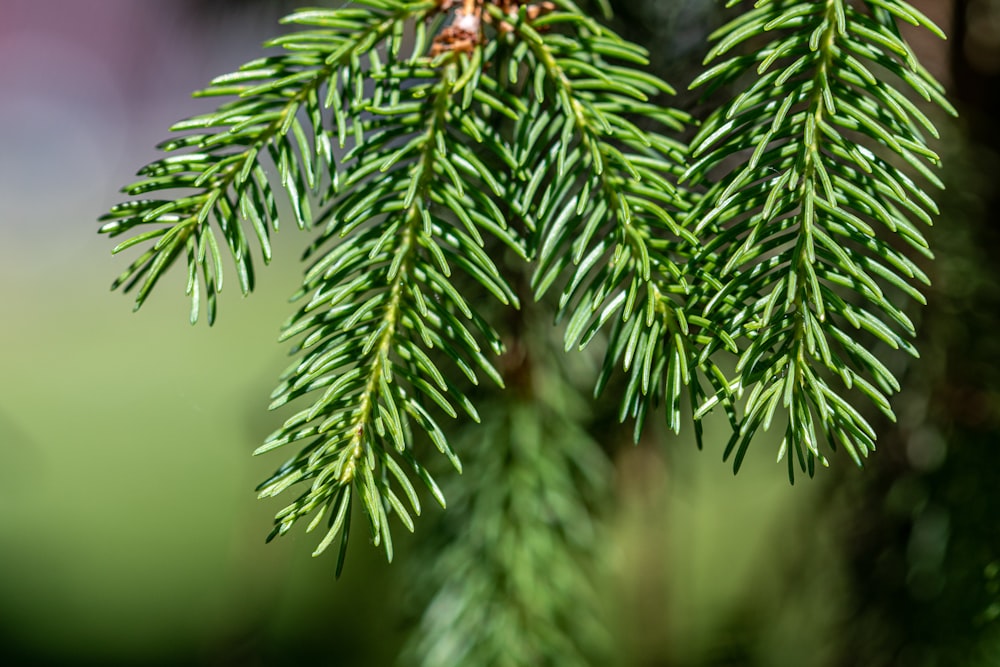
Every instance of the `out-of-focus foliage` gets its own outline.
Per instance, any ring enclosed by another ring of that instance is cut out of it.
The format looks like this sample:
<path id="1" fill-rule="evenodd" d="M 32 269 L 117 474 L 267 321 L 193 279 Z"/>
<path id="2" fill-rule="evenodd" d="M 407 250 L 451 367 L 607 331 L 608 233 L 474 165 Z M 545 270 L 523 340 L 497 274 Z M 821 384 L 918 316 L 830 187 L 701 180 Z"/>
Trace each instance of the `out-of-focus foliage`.
<path id="1" fill-rule="evenodd" d="M 504 365 L 509 390 L 494 393 L 485 405 L 483 429 L 463 431 L 455 445 L 474 474 L 455 478 L 445 487 L 451 504 L 429 539 L 425 539 L 417 560 L 406 568 L 421 594 L 416 597 L 423 610 L 403 657 L 403 663 L 422 666 L 486 664 L 499 666 L 604 664 L 613 648 L 606 606 L 599 597 L 606 581 L 600 547 L 606 542 L 592 509 L 608 501 L 609 465 L 602 450 L 585 428 L 590 424 L 585 400 L 556 363 L 555 347 L 544 337 L 521 340 Z"/>

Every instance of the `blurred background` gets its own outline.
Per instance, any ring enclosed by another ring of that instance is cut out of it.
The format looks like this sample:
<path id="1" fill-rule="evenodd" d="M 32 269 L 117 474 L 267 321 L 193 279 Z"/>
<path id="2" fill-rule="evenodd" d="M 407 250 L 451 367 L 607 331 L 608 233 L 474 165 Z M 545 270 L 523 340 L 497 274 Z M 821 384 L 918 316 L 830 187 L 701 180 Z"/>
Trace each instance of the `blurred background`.
<path id="1" fill-rule="evenodd" d="M 121 199 L 116 191 L 152 158 L 171 123 L 208 108 L 188 94 L 263 52 L 259 43 L 282 30 L 275 22 L 292 3 L 209 0 L 0 0 L 0 663 L 15 665 L 391 665 L 420 610 L 405 603 L 421 565 L 393 566 L 356 530 L 344 578 L 334 581 L 335 555 L 309 558 L 316 539 L 298 530 L 266 547 L 262 542 L 281 503 L 257 502 L 253 489 L 282 459 L 249 455 L 283 417 L 265 412 L 267 397 L 288 359 L 275 340 L 300 277 L 299 255 L 307 239 L 288 228 L 275 238 L 275 262 L 262 273 L 251 302 L 223 293 L 217 325 L 190 327 L 179 275 L 165 281 L 139 315 L 107 285 L 126 265 L 109 254 L 112 243 L 96 234 L 96 218 Z M 615 648 L 610 664 L 649 667 L 729 665 L 863 666 L 1000 665 L 1000 483 L 1000 294 L 997 263 L 1000 160 L 1000 0 L 925 0 L 914 3 L 947 31 L 949 42 L 913 35 L 920 58 L 948 87 L 962 114 L 958 120 L 940 118 L 947 189 L 932 240 L 937 256 L 928 306 L 919 311 L 922 359 L 902 369 L 904 390 L 895 401 L 898 424 L 881 424 L 880 450 L 860 472 L 841 456 L 815 479 L 787 485 L 784 464 L 773 463 L 777 443 L 757 442 L 743 471 L 734 479 L 710 427 L 706 450 L 655 429 L 635 448 L 609 423 L 588 424 L 614 462 L 612 501 L 602 514 L 600 598 Z M 692 78 L 705 51 L 705 36 L 725 18 L 714 0 L 618 2 L 617 29 L 653 49 L 654 65 L 681 89 Z M 403 539 L 396 561 L 406 562 L 412 545 Z M 417 526 L 436 520 L 433 506 Z"/>

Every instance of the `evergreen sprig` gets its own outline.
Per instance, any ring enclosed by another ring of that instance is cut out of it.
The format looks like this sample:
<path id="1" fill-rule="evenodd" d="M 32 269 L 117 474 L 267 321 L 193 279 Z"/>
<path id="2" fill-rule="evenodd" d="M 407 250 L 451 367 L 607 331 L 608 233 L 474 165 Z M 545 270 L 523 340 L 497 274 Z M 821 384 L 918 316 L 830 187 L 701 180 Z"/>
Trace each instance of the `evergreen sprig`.
<path id="1" fill-rule="evenodd" d="M 213 112 L 178 122 L 170 130 L 190 133 L 163 143 L 158 148 L 175 154 L 153 162 L 138 172 L 142 179 L 122 189 L 130 196 L 164 193 L 165 199 L 134 199 L 111 208 L 100 231 L 112 237 L 137 231 L 114 248 L 115 254 L 141 244 L 147 248 L 112 285 L 128 291 L 137 286 L 136 309 L 143 304 L 156 282 L 182 254 L 186 259 L 192 323 L 198 319 L 203 288 L 209 323 L 216 318 L 216 294 L 223 288 L 223 265 L 220 235 L 236 266 L 241 290 L 245 295 L 254 288 L 254 272 L 248 237 L 252 231 L 265 264 L 271 260 L 270 231 L 279 227 L 278 207 L 263 157 L 271 157 L 299 228 L 308 228 L 313 222 L 309 194 L 317 191 L 325 171 L 334 168 L 330 133 L 326 131 L 323 115 L 333 104 L 345 81 L 354 100 L 362 95 L 364 80 L 359 73 L 362 59 L 372 58 L 373 46 L 386 41 L 396 52 L 402 45 L 401 20 L 416 14 L 425 14 L 436 5 L 432 0 L 418 3 L 371 0 L 364 8 L 347 8 L 332 14 L 324 10 L 298 12 L 286 18 L 285 22 L 322 28 L 278 38 L 268 44 L 283 47 L 288 53 L 252 61 L 234 73 L 218 77 L 195 97 L 236 97 Z"/>
<path id="2" fill-rule="evenodd" d="M 918 355 L 910 340 L 915 332 L 902 298 L 925 302 L 919 287 L 928 278 L 908 251 L 931 257 L 919 224 L 929 224 L 937 208 L 919 181 L 942 186 L 930 167 L 939 163 L 925 137 L 938 135 L 931 120 L 906 96 L 905 87 L 951 112 L 940 85 L 922 68 L 897 29 L 898 18 L 943 35 L 937 27 L 907 3 L 896 0 L 863 1 L 858 8 L 843 0 L 761 0 L 717 31 L 706 63 L 721 59 L 692 84 L 717 89 L 749 79 L 747 87 L 712 111 L 692 142 L 688 182 L 709 184 L 708 192 L 690 212 L 694 232 L 705 242 L 694 261 L 718 281 L 703 283 L 689 305 L 740 342 L 740 354 L 731 391 L 747 395 L 740 423 L 726 450 L 737 470 L 756 432 L 768 429 L 780 409 L 788 416 L 778 458 L 787 457 L 789 478 L 794 478 L 793 460 L 812 475 L 816 462 L 827 464 L 819 446 L 843 447 L 858 464 L 875 446 L 876 434 L 854 396 L 867 396 L 882 413 L 894 420 L 887 397 L 901 386 L 875 347 L 876 343 Z M 739 52 L 762 34 L 767 41 Z M 703 404 L 700 414 L 714 406 L 714 398 Z"/>
<path id="3" fill-rule="evenodd" d="M 357 487 L 376 540 L 393 556 L 387 515 L 391 510 L 412 531 L 412 517 L 389 482 L 398 482 L 414 512 L 421 512 L 417 495 L 395 457 L 415 471 L 443 506 L 445 499 L 424 467 L 413 457 L 413 426 L 418 426 L 460 471 L 461 467 L 431 409 L 456 417 L 456 406 L 477 422 L 476 408 L 455 381 L 441 372 L 432 356 L 444 354 L 475 385 L 481 373 L 502 384 L 501 378 L 482 351 L 481 339 L 496 353 L 503 351 L 499 337 L 454 285 L 453 267 L 460 268 L 503 303 L 517 306 L 517 298 L 482 247 L 481 227 L 501 234 L 506 224 L 495 205 L 472 221 L 466 210 L 481 210 L 491 178 L 471 152 L 462 160 L 465 137 L 450 137 L 444 121 L 464 83 L 455 64 L 440 77 L 435 70 L 408 73 L 408 88 L 390 100 L 391 109 L 368 104 L 372 119 L 364 123 L 364 139 L 345 155 L 342 193 L 324 217 L 330 223 L 306 256 L 318 256 L 307 272 L 300 296 L 311 297 L 286 326 L 283 338 L 302 335 L 301 355 L 273 396 L 272 408 L 323 390 L 311 405 L 288 420 L 257 452 L 261 453 L 304 438 L 312 441 L 260 488 L 261 497 L 274 496 L 297 482 L 308 482 L 308 489 L 279 515 L 274 535 L 284 533 L 301 517 L 317 512 L 310 527 L 317 525 L 326 507 L 331 507 L 330 529 L 316 552 L 321 552 L 338 533 L 346 538 L 353 488 Z"/>
<path id="4" fill-rule="evenodd" d="M 285 533 L 300 518 L 310 517 L 309 530 L 328 520 L 317 554 L 339 537 L 342 566 L 354 499 L 360 499 L 375 541 L 393 556 L 388 517 L 394 513 L 409 530 L 420 505 L 412 477 L 423 481 L 442 505 L 445 499 L 416 451 L 425 438 L 462 469 L 439 423 L 440 415 L 479 417 L 462 384 L 477 385 L 482 376 L 503 383 L 487 355 L 504 347 L 465 286 L 470 285 L 515 308 L 519 301 L 491 257 L 505 247 L 524 259 L 539 258 L 537 297 L 564 273 L 571 275 L 561 307 L 571 322 L 566 345 L 592 338 L 613 317 L 644 324 L 643 352 L 627 351 L 624 365 L 644 368 L 643 394 L 647 388 L 660 322 L 684 319 L 668 294 L 683 291 L 675 254 L 687 260 L 695 239 L 674 221 L 685 203 L 672 184 L 681 168 L 685 147 L 665 134 L 639 129 L 637 116 L 678 132 L 685 116 L 651 101 L 669 86 L 634 67 L 645 63 L 645 52 L 597 24 L 573 3 L 465 2 L 458 12 L 444 13 L 454 3 L 365 0 L 345 9 L 298 11 L 285 21 L 309 28 L 272 41 L 286 53 L 249 63 L 236 73 L 221 77 L 203 94 L 237 96 L 217 111 L 176 125 L 174 129 L 213 128 L 213 133 L 188 135 L 164 147 L 189 150 L 143 169 L 146 179 L 126 193 L 193 188 L 195 193 L 170 202 L 138 201 L 115 207 L 102 231 L 117 236 L 149 223 L 158 229 L 133 235 L 115 251 L 144 243 L 151 246 L 127 272 L 126 290 L 144 277 L 136 305 L 186 246 L 193 320 L 199 311 L 199 270 L 208 286 L 210 323 L 222 274 L 216 229 L 228 240 L 246 292 L 252 287 L 252 265 L 242 223 L 249 221 L 266 262 L 270 257 L 268 234 L 279 217 L 262 155 L 272 158 L 300 228 L 323 227 L 305 256 L 312 262 L 297 298 L 305 303 L 284 327 L 283 339 L 298 337 L 297 357 L 274 393 L 272 408 L 301 398 L 308 403 L 258 449 L 258 454 L 296 442 L 305 444 L 258 489 L 265 498 L 301 484 L 300 496 L 277 515 L 273 536 Z M 560 252 L 568 237 L 587 228 L 572 254 Z M 634 415 L 644 403 L 632 397 L 626 405 Z M 324 210 L 313 214 L 315 195 Z"/>
<path id="5" fill-rule="evenodd" d="M 536 33 L 537 26 L 519 26 L 529 71 L 535 72 L 532 89 L 525 92 L 533 101 L 532 112 L 523 117 L 515 134 L 528 185 L 521 200 L 525 215 L 538 231 L 537 267 L 533 283 L 537 299 L 546 293 L 557 279 L 564 277 L 557 318 L 566 320 L 565 347 L 584 347 L 611 322 L 609 350 L 597 390 L 603 389 L 618 366 L 630 374 L 621 402 L 621 419 L 635 418 L 636 439 L 653 404 L 666 403 L 669 428 L 679 432 L 681 421 L 680 403 L 683 387 L 688 386 L 699 404 L 705 397 L 700 383 L 690 381 L 691 373 L 704 368 L 714 382 L 721 375 L 708 355 L 700 356 L 709 339 L 700 337 L 690 328 L 685 296 L 690 289 L 685 271 L 698 247 L 698 239 L 677 220 L 689 207 L 690 193 L 680 192 L 675 183 L 684 166 L 686 148 L 677 138 L 689 121 L 688 115 L 663 105 L 661 97 L 675 92 L 663 81 L 636 67 L 648 65 L 646 50 L 620 40 L 604 28 L 580 21 L 574 34 Z M 565 17 L 555 14 L 537 23 L 564 21 Z"/>
<path id="6" fill-rule="evenodd" d="M 608 345 L 597 391 L 624 372 L 620 417 L 634 419 L 636 438 L 653 408 L 664 404 L 669 428 L 680 430 L 683 402 L 691 403 L 698 441 L 702 416 L 722 404 L 735 430 L 727 451 L 738 468 L 754 435 L 769 427 L 780 407 L 788 415 L 783 453 L 812 473 L 823 437 L 858 460 L 874 447 L 875 433 L 855 400 L 854 388 L 891 416 L 888 397 L 900 384 L 872 347 L 874 340 L 912 353 L 913 326 L 899 297 L 922 301 L 919 283 L 927 281 L 911 253 L 929 255 L 917 223 L 929 223 L 936 206 L 918 181 L 938 185 L 925 135 L 935 136 L 933 122 L 907 97 L 906 88 L 950 110 L 939 86 L 919 64 L 897 30 L 897 19 L 937 29 L 907 4 L 897 0 L 870 0 L 857 9 L 843 0 L 760 0 L 719 31 L 708 61 L 720 60 L 694 82 L 715 93 L 750 81 L 703 122 L 689 149 L 680 137 L 695 121 L 664 103 L 671 86 L 646 71 L 647 53 L 601 25 L 570 0 L 357 0 L 339 9 L 304 9 L 284 19 L 300 29 L 268 43 L 281 51 L 213 81 L 200 95 L 227 98 L 216 111 L 174 125 L 180 135 L 160 146 L 172 154 L 147 166 L 125 193 L 138 198 L 112 208 L 100 231 L 128 237 L 114 251 L 142 250 L 113 286 L 137 290 L 137 308 L 172 264 L 185 257 L 193 323 L 205 294 L 209 324 L 222 283 L 225 244 L 245 294 L 254 288 L 253 253 L 270 261 L 270 233 L 278 229 L 277 187 L 284 191 L 298 227 L 315 231 L 297 311 L 283 329 L 296 357 L 273 394 L 272 408 L 294 402 L 301 407 L 257 452 L 298 444 L 300 449 L 259 488 L 262 498 L 296 488 L 300 495 L 277 515 L 272 538 L 308 516 L 310 531 L 327 521 L 317 554 L 339 538 L 341 570 L 355 500 L 366 514 L 374 541 L 392 558 L 391 514 L 410 530 L 420 509 L 417 479 L 445 504 L 422 450 L 429 442 L 461 471 L 441 416 L 479 418 L 470 390 L 484 378 L 504 384 L 493 360 L 510 336 L 492 304 L 518 309 L 516 259 L 530 267 L 533 297 L 559 292 L 555 318 L 564 322 L 566 350 L 599 341 Z M 724 351 L 738 354 L 734 378 L 725 375 Z"/>

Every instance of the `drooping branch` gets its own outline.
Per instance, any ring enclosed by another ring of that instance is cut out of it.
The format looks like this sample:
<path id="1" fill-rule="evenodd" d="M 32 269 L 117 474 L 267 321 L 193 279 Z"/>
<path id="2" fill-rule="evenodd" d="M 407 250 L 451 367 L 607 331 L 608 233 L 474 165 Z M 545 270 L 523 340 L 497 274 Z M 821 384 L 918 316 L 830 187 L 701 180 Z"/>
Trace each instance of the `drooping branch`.
<path id="1" fill-rule="evenodd" d="M 767 429 L 781 409 L 788 416 L 779 458 L 786 455 L 791 479 L 793 457 L 808 472 L 827 461 L 819 446 L 844 447 L 857 463 L 875 447 L 876 434 L 848 393 L 857 389 L 892 419 L 888 395 L 899 390 L 898 380 L 870 346 L 877 342 L 915 355 L 913 325 L 899 303 L 901 296 L 924 302 L 918 284 L 928 278 L 899 246 L 929 256 L 927 245 L 915 222 L 929 223 L 937 206 L 912 176 L 940 185 L 930 168 L 939 161 L 924 137 L 937 135 L 932 122 L 899 89 L 906 88 L 949 109 L 936 82 L 922 69 L 896 28 L 896 16 L 936 31 L 935 26 L 904 3 L 893 0 L 866 3 L 867 13 L 842 0 L 818 2 L 762 2 L 716 32 L 718 42 L 708 59 L 729 56 L 696 79 L 695 85 L 733 83 L 752 67 L 759 74 L 746 88 L 709 117 L 692 143 L 691 180 L 712 184 L 690 215 L 698 234 L 709 239 L 695 261 L 717 273 L 720 284 L 699 296 L 703 316 L 725 327 L 742 345 L 733 392 L 748 392 L 743 418 L 727 449 L 737 470 L 755 433 Z M 760 32 L 772 37 L 767 46 L 751 55 L 728 56 L 739 45 Z"/>

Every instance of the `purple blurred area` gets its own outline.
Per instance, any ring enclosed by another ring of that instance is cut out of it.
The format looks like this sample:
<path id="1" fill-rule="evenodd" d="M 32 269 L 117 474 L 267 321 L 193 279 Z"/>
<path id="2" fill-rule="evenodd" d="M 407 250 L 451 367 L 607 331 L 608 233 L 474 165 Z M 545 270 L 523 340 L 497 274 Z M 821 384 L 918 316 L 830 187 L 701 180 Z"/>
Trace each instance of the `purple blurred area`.
<path id="1" fill-rule="evenodd" d="M 155 157 L 154 144 L 166 137 L 168 125 L 187 115 L 206 110 L 206 105 L 190 98 L 190 93 L 216 76 L 263 52 L 259 44 L 273 29 L 278 7 L 267 4 L 223 12 L 202 12 L 196 3 L 165 0 L 100 0 L 83 2 L 71 0 L 3 0 L 0 4 L 0 220 L 3 229 L 3 255 L 57 226 L 60 234 L 47 237 L 46 244 L 59 245 L 59 239 L 74 239 L 76 232 L 85 233 L 90 242 L 101 243 L 80 223 L 116 201 L 116 189 L 131 178 L 137 167 Z"/>

